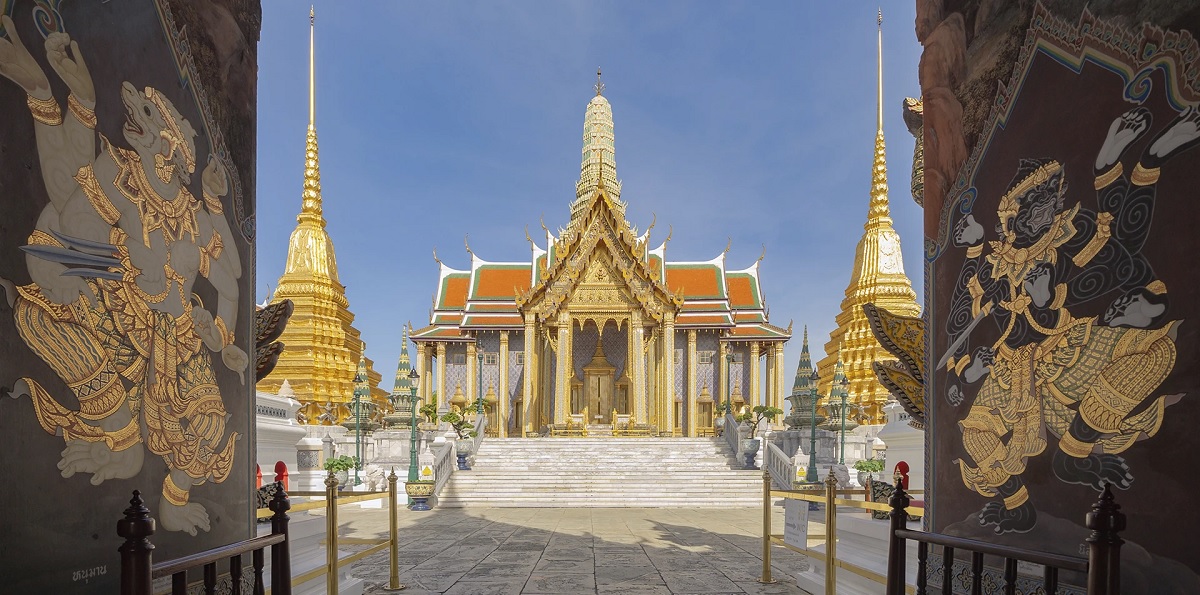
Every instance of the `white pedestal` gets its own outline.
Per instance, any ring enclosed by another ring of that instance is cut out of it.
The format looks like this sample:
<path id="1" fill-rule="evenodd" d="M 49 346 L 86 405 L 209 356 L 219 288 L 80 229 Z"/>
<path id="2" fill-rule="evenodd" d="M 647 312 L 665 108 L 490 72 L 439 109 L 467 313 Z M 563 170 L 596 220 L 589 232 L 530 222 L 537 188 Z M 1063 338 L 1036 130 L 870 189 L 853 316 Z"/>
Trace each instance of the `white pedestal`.
<path id="1" fill-rule="evenodd" d="M 925 432 L 909 426 L 910 417 L 898 403 L 893 402 L 883 407 L 888 415 L 889 423 L 878 433 L 878 437 L 886 444 L 885 465 L 882 475 L 883 480 L 890 483 L 894 467 L 900 461 L 906 462 L 909 468 L 909 490 L 923 490 L 925 474 Z"/>
<path id="2" fill-rule="evenodd" d="M 889 521 L 872 519 L 864 511 L 838 514 L 836 556 L 840 560 L 886 577 L 887 569 Z M 883 592 L 885 585 L 863 577 L 848 570 L 839 568 L 836 573 L 836 592 L 840 595 L 877 595 Z M 811 593 L 823 593 L 825 588 L 825 566 L 824 561 L 809 559 L 809 569 L 796 574 L 797 586 Z M 906 583 L 915 586 L 917 573 L 917 546 L 915 542 L 906 541 Z M 920 530 L 920 522 L 911 521 L 907 528 L 911 530 Z M 826 551 L 823 544 L 811 549 L 821 552 Z"/>
<path id="3" fill-rule="evenodd" d="M 260 392 L 256 392 L 256 460 L 263 475 L 264 482 L 273 481 L 276 462 L 282 461 L 286 464 L 290 477 L 298 468 L 296 449 L 297 443 L 306 436 L 306 431 L 296 420 L 295 416 L 300 404 L 286 394 L 276 395 Z"/>

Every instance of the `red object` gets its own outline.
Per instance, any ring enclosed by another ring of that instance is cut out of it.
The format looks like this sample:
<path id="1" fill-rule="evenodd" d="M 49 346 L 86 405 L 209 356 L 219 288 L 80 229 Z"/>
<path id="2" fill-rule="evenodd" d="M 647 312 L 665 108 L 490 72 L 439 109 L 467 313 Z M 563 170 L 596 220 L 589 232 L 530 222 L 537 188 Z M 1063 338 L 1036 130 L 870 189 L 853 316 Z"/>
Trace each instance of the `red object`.
<path id="1" fill-rule="evenodd" d="M 281 461 L 277 461 L 275 465 L 275 482 L 282 482 L 283 488 L 286 492 L 289 489 L 288 472 L 285 462 Z"/>
<path id="2" fill-rule="evenodd" d="M 260 465 L 256 464 L 256 488 L 261 488 L 263 484 L 261 468 Z"/>
<path id="3" fill-rule="evenodd" d="M 901 476 L 901 481 L 903 489 L 909 489 L 909 475 L 908 477 L 909 467 L 905 461 L 900 461 L 894 466 L 893 478 L 897 474 Z"/>

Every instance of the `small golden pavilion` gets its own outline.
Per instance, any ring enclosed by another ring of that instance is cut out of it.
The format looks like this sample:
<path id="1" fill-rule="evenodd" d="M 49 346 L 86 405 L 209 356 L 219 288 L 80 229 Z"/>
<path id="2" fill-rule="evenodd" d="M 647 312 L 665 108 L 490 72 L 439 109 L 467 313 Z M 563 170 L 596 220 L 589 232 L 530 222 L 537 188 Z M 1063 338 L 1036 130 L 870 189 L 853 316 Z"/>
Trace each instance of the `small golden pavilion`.
<path id="1" fill-rule="evenodd" d="M 481 395 L 493 416 L 490 424 L 499 436 L 527 436 L 553 429 L 621 423 L 640 425 L 659 436 L 710 436 L 717 404 L 731 400 L 735 408 L 765 404 L 780 407 L 785 387 L 784 347 L 791 330 L 770 324 L 758 274 L 761 257 L 747 268 L 733 270 L 726 265 L 727 248 L 710 261 L 670 262 L 666 256 L 668 237 L 655 248 L 650 243 L 651 226 L 641 233 L 626 220 L 616 168 L 612 111 L 599 79 L 585 117 L 581 169 L 568 224 L 554 233 L 543 224 L 543 246 L 528 236 L 532 256 L 525 262 L 489 262 L 472 253 L 469 269 L 459 270 L 439 261 L 438 282 L 429 326 L 409 332 L 416 345 L 415 367 L 422 376 L 421 397 L 442 407 L 475 404 Z"/>

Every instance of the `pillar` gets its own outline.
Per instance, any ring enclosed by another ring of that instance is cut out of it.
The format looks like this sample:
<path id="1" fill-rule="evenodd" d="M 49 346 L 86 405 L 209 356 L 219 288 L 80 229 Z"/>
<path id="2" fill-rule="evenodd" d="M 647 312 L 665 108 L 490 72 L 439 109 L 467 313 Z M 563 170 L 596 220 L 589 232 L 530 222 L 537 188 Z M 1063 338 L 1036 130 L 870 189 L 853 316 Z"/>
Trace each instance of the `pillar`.
<path id="1" fill-rule="evenodd" d="M 664 349 L 665 353 L 664 378 L 666 401 L 664 409 L 664 425 L 667 431 L 673 433 L 675 426 L 674 414 L 675 410 L 675 384 L 674 380 L 675 370 L 674 360 L 675 354 L 674 340 L 675 336 L 674 319 L 674 314 L 669 312 L 664 315 L 663 332 Z"/>
<path id="2" fill-rule="evenodd" d="M 450 396 L 446 394 L 445 384 L 446 374 L 446 344 L 440 341 L 436 346 L 437 372 L 437 392 L 438 390 L 437 404 L 439 412 L 447 402 Z"/>
<path id="3" fill-rule="evenodd" d="M 507 437 L 507 423 L 506 418 L 511 400 L 508 387 L 509 383 L 509 330 L 500 330 L 497 384 L 497 401 L 495 408 L 496 436 L 502 438 Z"/>
<path id="4" fill-rule="evenodd" d="M 631 341 L 633 348 L 633 356 L 630 361 L 633 366 L 631 378 L 632 382 L 632 395 L 633 405 L 631 411 L 637 423 L 648 423 L 647 406 L 646 356 L 644 332 L 640 310 L 634 309 L 631 315 L 630 330 Z"/>
<path id="5" fill-rule="evenodd" d="M 572 322 L 568 312 L 564 310 L 559 313 L 558 318 L 556 360 L 555 389 L 554 393 L 553 420 L 556 425 L 565 424 L 570 394 L 570 378 L 573 365 L 571 361 L 571 348 Z"/>
<path id="6" fill-rule="evenodd" d="M 467 367 L 468 371 L 467 376 L 467 382 L 469 387 L 465 392 L 467 396 L 467 402 L 465 406 L 466 411 L 474 411 L 476 406 L 477 401 L 480 396 L 478 385 L 480 376 L 482 371 L 478 365 L 477 356 L 480 351 L 480 349 L 475 342 L 467 343 L 466 351 Z"/>
<path id="7" fill-rule="evenodd" d="M 431 384 L 427 375 L 429 368 L 427 360 L 428 352 L 425 343 L 416 343 L 417 356 L 416 361 L 416 369 L 419 376 L 418 396 L 423 402 L 428 393 L 428 385 Z"/>
<path id="8" fill-rule="evenodd" d="M 533 313 L 526 313 L 524 321 L 524 343 L 525 361 L 523 371 L 523 385 L 522 406 L 524 410 L 523 417 L 523 432 L 530 432 L 535 431 L 534 424 L 534 395 L 535 379 L 538 369 L 535 345 L 539 342 Z"/>
<path id="9" fill-rule="evenodd" d="M 746 399 L 747 403 L 751 409 L 756 405 L 761 404 L 762 399 L 760 378 L 760 359 L 761 355 L 760 348 L 760 344 L 753 341 L 750 345 L 750 385 Z"/>
<path id="10" fill-rule="evenodd" d="M 718 374 L 715 382 L 718 386 L 716 392 L 718 405 L 728 402 L 729 398 L 729 390 L 730 368 L 729 364 L 727 360 L 728 354 L 728 342 L 718 340 Z"/>
<path id="11" fill-rule="evenodd" d="M 697 389 L 697 331 L 690 328 L 687 332 L 687 381 L 686 385 L 687 397 L 686 407 L 687 407 L 686 418 L 687 422 L 686 435 L 692 437 L 697 437 Z"/>
<path id="12" fill-rule="evenodd" d="M 775 404 L 773 406 L 782 409 L 783 407 L 784 396 L 788 390 L 786 371 L 784 342 L 778 342 L 773 345 L 776 353 L 775 359 L 776 363 L 775 371 L 776 381 L 774 399 Z"/>
<path id="13" fill-rule="evenodd" d="M 766 344 L 766 391 L 763 400 L 763 404 L 767 406 L 774 406 L 777 379 L 776 374 L 776 363 L 775 352 L 772 344 Z"/>

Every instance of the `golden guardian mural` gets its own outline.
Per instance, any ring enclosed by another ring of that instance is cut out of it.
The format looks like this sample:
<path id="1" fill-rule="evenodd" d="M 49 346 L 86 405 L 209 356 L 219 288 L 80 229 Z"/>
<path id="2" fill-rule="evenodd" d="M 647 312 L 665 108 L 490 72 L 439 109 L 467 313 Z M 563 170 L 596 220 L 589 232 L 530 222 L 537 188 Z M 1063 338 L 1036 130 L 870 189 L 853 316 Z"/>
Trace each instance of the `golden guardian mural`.
<path id="1" fill-rule="evenodd" d="M 1123 572 L 1129 592 L 1173 592 L 1184 585 L 1200 585 L 1195 560 L 1175 559 L 1186 545 L 1172 542 L 1172 505 L 1192 492 L 1161 464 L 1198 446 L 1189 425 L 1197 413 L 1195 369 L 1186 363 L 1196 351 L 1196 268 L 1188 261 L 1195 250 L 1195 186 L 1200 164 L 1200 88 L 1195 77 L 1200 51 L 1192 34 L 1153 28 L 1126 29 L 1084 13 L 1077 21 L 1062 19 L 1038 4 L 1012 82 L 999 91 L 991 119 L 941 217 L 940 237 L 929 246 L 931 384 L 927 393 L 933 497 L 939 502 L 930 529 L 1025 547 L 1064 547 L 1060 553 L 1076 555 L 1087 534 L 1081 520 L 1097 493 L 1110 484 L 1131 520 Z"/>
<path id="2" fill-rule="evenodd" d="M 11 319 L 19 344 L 8 342 L 6 349 L 24 348 L 40 365 L 5 365 L 0 383 L 18 404 L 0 402 L 5 432 L 36 428 L 58 439 L 53 462 L 50 442 L 25 434 L 41 451 L 36 462 L 56 468 L 59 484 L 41 478 L 32 488 L 51 492 L 71 486 L 76 498 L 91 499 L 90 491 L 119 482 L 112 492 L 126 495 L 134 488 L 160 496 L 148 501 L 161 530 L 194 536 L 211 531 L 215 520 L 207 505 L 193 500 L 193 493 L 247 472 L 246 436 L 251 382 L 247 313 L 251 247 L 243 232 L 249 222 L 231 165 L 189 81 L 189 58 L 171 36 L 169 6 L 147 1 L 115 10 L 133 20 L 158 25 L 143 33 L 160 54 L 147 59 L 128 38 L 118 42 L 93 23 L 76 36 L 69 25 L 89 22 L 82 6 L 73 14 L 56 3 L 8 3 L 0 22 L 0 66 L 6 109 L 38 175 L 27 177 L 28 185 L 6 185 L 5 201 L 37 205 L 35 217 L 9 223 L 5 248 L 15 250 L 0 269 L 0 315 Z M 244 511 L 220 510 L 227 521 L 240 517 Z M 87 477 L 88 489 L 66 479 Z M 103 511 L 115 519 L 120 506 Z M 22 96 L 21 111 L 11 98 Z M 100 534 L 109 537 L 111 521 Z"/>

